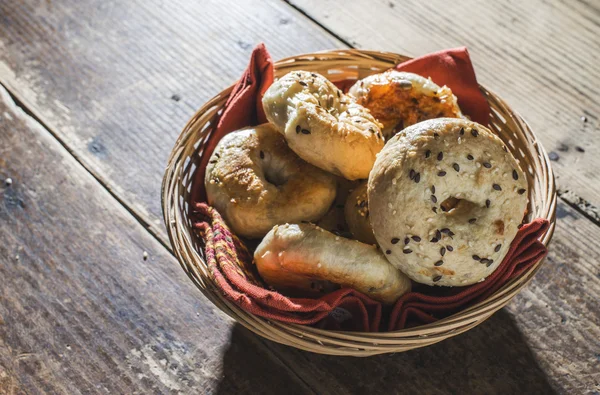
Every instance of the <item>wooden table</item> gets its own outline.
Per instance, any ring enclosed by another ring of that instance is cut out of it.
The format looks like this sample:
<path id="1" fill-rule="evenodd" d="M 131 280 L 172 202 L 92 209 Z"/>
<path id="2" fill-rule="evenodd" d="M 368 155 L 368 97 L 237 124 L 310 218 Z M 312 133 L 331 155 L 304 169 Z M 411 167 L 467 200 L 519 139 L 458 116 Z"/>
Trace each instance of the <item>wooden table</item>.
<path id="1" fill-rule="evenodd" d="M 298 393 L 382 394 L 399 393 L 600 393 L 600 93 L 600 2 L 591 0 L 480 1 L 330 1 L 316 0 L 218 1 L 0 0 L 0 371 L 0 393 L 141 393 L 293 394 Z M 240 76 L 254 44 L 264 41 L 275 58 L 324 49 L 353 47 L 383 50 L 415 55 L 464 44 L 469 47 L 480 82 L 497 92 L 528 120 L 552 156 L 560 192 L 557 229 L 547 261 L 532 283 L 506 308 L 475 329 L 431 347 L 398 354 L 361 359 L 315 355 L 265 341 L 236 324 L 207 301 L 186 277 L 171 253 L 161 219 L 159 189 L 167 156 L 180 130 L 196 109 Z"/>

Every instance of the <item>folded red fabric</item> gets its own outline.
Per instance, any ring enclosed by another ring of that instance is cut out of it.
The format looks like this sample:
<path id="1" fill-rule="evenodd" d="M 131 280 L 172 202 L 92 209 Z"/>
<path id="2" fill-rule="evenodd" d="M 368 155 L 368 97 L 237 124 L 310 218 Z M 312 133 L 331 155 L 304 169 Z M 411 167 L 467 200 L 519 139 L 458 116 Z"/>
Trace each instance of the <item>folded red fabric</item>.
<path id="1" fill-rule="evenodd" d="M 317 299 L 301 298 L 290 298 L 267 289 L 255 272 L 251 254 L 244 245 L 229 229 L 217 211 L 205 204 L 204 177 L 207 161 L 220 139 L 226 134 L 246 126 L 252 126 L 266 121 L 261 104 L 262 95 L 273 81 L 273 63 L 264 45 L 260 44 L 253 51 L 249 66 L 234 88 L 216 127 L 208 138 L 192 187 L 191 201 L 196 209 L 195 225 L 205 244 L 205 254 L 209 270 L 217 285 L 226 297 L 250 313 L 263 317 L 284 322 L 317 326 L 326 329 L 364 331 L 378 331 L 387 325 L 387 330 L 395 330 L 410 326 L 431 322 L 449 315 L 469 305 L 486 298 L 516 276 L 528 269 L 546 255 L 546 248 L 538 239 L 547 229 L 548 221 L 538 219 L 522 227 L 511 245 L 511 249 L 497 270 L 483 282 L 467 287 L 450 288 L 419 286 L 412 292 L 404 296 L 390 309 L 352 289 L 341 289 Z M 437 84 L 449 86 L 455 94 L 464 113 L 479 123 L 488 124 L 490 108 L 479 89 L 466 48 L 456 48 L 428 55 L 397 65 L 397 69 L 432 77 Z M 342 81 L 341 86 L 349 85 Z"/>

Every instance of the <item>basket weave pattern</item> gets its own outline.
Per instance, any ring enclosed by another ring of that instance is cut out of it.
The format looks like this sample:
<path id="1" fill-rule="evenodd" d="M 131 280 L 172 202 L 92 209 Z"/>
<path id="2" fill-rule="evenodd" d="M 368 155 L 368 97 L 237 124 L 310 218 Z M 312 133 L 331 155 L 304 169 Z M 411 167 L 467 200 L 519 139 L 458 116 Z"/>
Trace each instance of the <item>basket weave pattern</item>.
<path id="1" fill-rule="evenodd" d="M 529 282 L 540 267 L 541 261 L 483 301 L 451 316 L 431 324 L 398 331 L 379 333 L 335 332 L 310 327 L 267 320 L 249 313 L 229 301 L 216 286 L 209 274 L 201 238 L 196 233 L 193 226 L 191 205 L 189 201 L 191 185 L 203 151 L 204 143 L 212 131 L 233 87 L 230 87 L 212 99 L 197 111 L 181 133 L 170 156 L 162 186 L 162 202 L 164 219 L 173 249 L 182 267 L 190 278 L 209 300 L 238 322 L 254 332 L 268 339 L 309 351 L 334 355 L 364 356 L 403 351 L 432 344 L 468 330 L 482 322 L 505 305 Z M 527 175 L 529 186 L 528 220 L 543 218 L 550 220 L 550 226 L 540 240 L 547 246 L 554 231 L 556 203 L 556 192 L 553 174 L 545 151 L 525 121 L 500 98 L 485 88 L 480 87 L 491 107 L 490 127 L 505 143 Z M 334 82 L 349 79 L 359 79 L 371 74 L 384 71 L 410 58 L 398 54 L 358 50 L 339 50 L 295 56 L 275 62 L 275 76 L 279 77 L 293 70 L 305 70 L 320 73 Z"/>

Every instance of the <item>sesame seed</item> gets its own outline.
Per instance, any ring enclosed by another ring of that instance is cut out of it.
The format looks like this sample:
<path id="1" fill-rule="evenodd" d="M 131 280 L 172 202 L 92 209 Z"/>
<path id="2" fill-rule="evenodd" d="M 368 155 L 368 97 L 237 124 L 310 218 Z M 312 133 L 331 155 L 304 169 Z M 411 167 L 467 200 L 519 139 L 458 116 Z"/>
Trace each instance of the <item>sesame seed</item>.
<path id="1" fill-rule="evenodd" d="M 512 175 L 514 180 L 518 180 L 519 176 L 518 178 L 518 174 L 516 170 L 513 170 Z"/>
<path id="2" fill-rule="evenodd" d="M 386 250 L 386 254 L 389 254 L 387 255 L 391 254 L 391 250 L 387 249 L 389 250 Z"/>
<path id="3" fill-rule="evenodd" d="M 488 267 L 492 265 L 493 264 L 493 260 L 489 259 L 488 258 L 488 262 L 486 266 Z"/>
<path id="4" fill-rule="evenodd" d="M 498 184 L 493 184 L 493 189 L 499 191 L 503 190 L 502 189 L 500 185 Z"/>
<path id="5" fill-rule="evenodd" d="M 489 208 L 491 203 L 491 202 L 488 198 L 485 203 L 486 204 L 486 208 Z"/>
<path id="6" fill-rule="evenodd" d="M 393 207 L 391 203 L 388 203 L 388 208 L 392 209 L 391 208 Z"/>
<path id="7" fill-rule="evenodd" d="M 435 236 L 438 240 L 442 238 L 441 232 L 438 230 L 436 230 L 436 232 Z"/>
<path id="8" fill-rule="evenodd" d="M 431 195 L 431 200 L 433 203 L 437 203 L 437 199 L 435 195 Z"/>
<path id="9" fill-rule="evenodd" d="M 410 242 L 410 238 L 409 237 L 405 237 L 404 242 L 405 246 L 406 245 Z"/>
<path id="10" fill-rule="evenodd" d="M 449 234 L 450 233 L 450 229 L 448 228 L 443 228 L 439 231 L 441 231 L 441 233 Z"/>
<path id="11" fill-rule="evenodd" d="M 416 173 L 414 170 L 415 169 L 411 169 L 409 173 L 409 177 L 412 181 L 415 177 Z"/>
<path id="12" fill-rule="evenodd" d="M 12 178 L 6 178 L 4 181 L 5 185 L 7 186 L 11 186 L 13 182 Z"/>
<path id="13" fill-rule="evenodd" d="M 421 240 L 421 238 L 420 237 L 415 235 L 415 236 L 410 237 L 413 239 L 411 240 L 414 240 L 416 242 L 420 242 Z"/>
<path id="14" fill-rule="evenodd" d="M 439 152 L 437 156 L 437 160 L 440 161 L 443 159 L 443 152 Z"/>
<path id="15" fill-rule="evenodd" d="M 409 254 L 413 252 L 411 249 L 406 248 L 405 250 L 404 248 L 402 252 L 405 254 Z"/>
<path id="16" fill-rule="evenodd" d="M 471 132 L 471 134 L 474 136 L 472 137 L 477 137 L 479 133 L 478 132 L 476 129 L 472 129 Z"/>
<path id="17" fill-rule="evenodd" d="M 456 172 L 459 172 L 460 170 L 460 168 L 458 164 L 456 163 L 455 162 L 452 166 Z"/>
<path id="18" fill-rule="evenodd" d="M 432 207 L 432 211 L 437 214 L 437 207 L 433 206 L 435 207 Z"/>
<path id="19" fill-rule="evenodd" d="M 443 263 L 443 260 L 439 260 L 433 264 L 435 265 L 433 266 L 439 266 L 443 265 L 444 261 Z"/>
<path id="20" fill-rule="evenodd" d="M 397 244 L 399 242 L 399 238 L 392 238 L 391 241 L 392 244 Z"/>
<path id="21" fill-rule="evenodd" d="M 451 252 L 453 251 L 453 247 L 451 245 L 447 245 L 446 247 L 447 251 Z"/>
<path id="22" fill-rule="evenodd" d="M 419 183 L 420 179 L 420 173 L 418 173 L 416 174 L 414 179 L 415 183 Z"/>
<path id="23" fill-rule="evenodd" d="M 299 81 L 299 84 L 306 87 L 307 86 L 309 85 L 307 83 L 303 81 Z"/>
<path id="24" fill-rule="evenodd" d="M 434 238 L 431 239 L 430 242 L 435 243 L 437 243 L 439 239 L 438 239 L 434 237 Z"/>
<path id="25" fill-rule="evenodd" d="M 446 172 L 445 171 L 441 171 L 436 174 L 441 177 L 442 177 L 446 175 Z"/>
<path id="26" fill-rule="evenodd" d="M 429 150 L 428 149 L 425 153 L 425 158 L 429 158 L 431 154 L 431 151 Z"/>
<path id="27" fill-rule="evenodd" d="M 467 221 L 471 224 L 474 224 L 477 220 L 476 218 L 472 218 Z"/>
<path id="28" fill-rule="evenodd" d="M 460 132 L 459 133 L 461 136 L 464 135 L 465 131 L 464 132 L 464 128 L 461 128 Z"/>
<path id="29" fill-rule="evenodd" d="M 501 249 L 502 245 L 500 244 L 498 244 L 494 249 L 495 252 L 497 252 Z"/>
<path id="30" fill-rule="evenodd" d="M 443 256 L 444 256 L 446 252 L 446 248 L 445 247 L 441 247 L 440 251 L 440 255 Z"/>
<path id="31" fill-rule="evenodd" d="M 297 125 L 296 128 L 296 133 L 299 134 L 301 130 L 301 126 L 299 125 Z"/>
<path id="32" fill-rule="evenodd" d="M 306 129 L 303 129 L 302 128 L 301 133 L 307 135 L 312 133 L 310 131 Z"/>
<path id="33" fill-rule="evenodd" d="M 518 194 L 523 195 L 521 194 L 525 193 L 526 190 L 522 188 L 523 189 L 519 189 L 518 192 L 517 190 Z"/>
<path id="34" fill-rule="evenodd" d="M 467 157 L 468 160 L 472 160 L 475 158 L 470 154 L 468 154 Z"/>
<path id="35" fill-rule="evenodd" d="M 480 261 L 481 258 L 477 255 L 472 255 L 472 258 L 477 261 Z"/>
<path id="36" fill-rule="evenodd" d="M 488 162 L 484 162 L 483 165 L 485 168 L 490 168 L 493 166 Z"/>
<path id="37" fill-rule="evenodd" d="M 434 132 L 433 135 L 435 139 L 438 139 L 439 138 L 439 134 L 436 132 Z"/>
<path id="38" fill-rule="evenodd" d="M 431 190 L 432 194 L 435 194 L 435 186 L 432 185 Z"/>
<path id="39" fill-rule="evenodd" d="M 263 159 L 264 159 L 265 156 L 263 151 L 261 149 L 260 154 L 260 158 Z"/>
<path id="40" fill-rule="evenodd" d="M 437 281 L 441 280 L 442 276 L 441 275 L 437 275 L 439 276 L 435 276 L 433 279 L 433 282 L 439 282 Z"/>

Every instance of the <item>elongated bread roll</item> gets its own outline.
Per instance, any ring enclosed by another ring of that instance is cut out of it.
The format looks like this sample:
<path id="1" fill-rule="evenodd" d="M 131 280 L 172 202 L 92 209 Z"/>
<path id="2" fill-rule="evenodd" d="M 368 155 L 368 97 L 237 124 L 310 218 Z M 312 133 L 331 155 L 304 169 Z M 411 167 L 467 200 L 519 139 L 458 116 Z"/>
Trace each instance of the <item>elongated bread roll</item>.
<path id="1" fill-rule="evenodd" d="M 337 236 L 312 224 L 287 224 L 275 226 L 265 237 L 255 251 L 254 258 L 259 273 L 268 284 L 284 293 L 293 293 L 297 295 L 316 295 L 329 289 L 334 285 L 352 288 L 374 299 L 390 305 L 411 289 L 411 282 L 405 275 L 391 265 L 376 247 Z"/>

